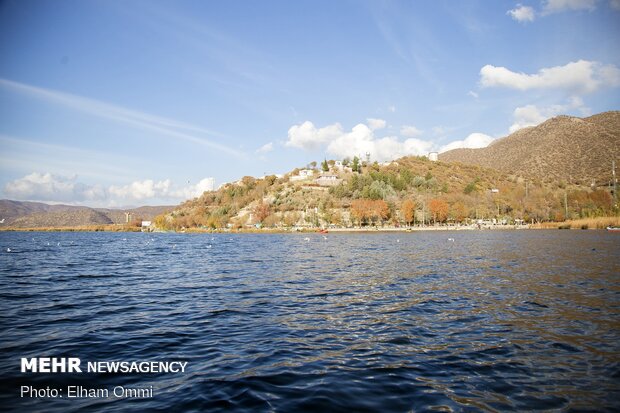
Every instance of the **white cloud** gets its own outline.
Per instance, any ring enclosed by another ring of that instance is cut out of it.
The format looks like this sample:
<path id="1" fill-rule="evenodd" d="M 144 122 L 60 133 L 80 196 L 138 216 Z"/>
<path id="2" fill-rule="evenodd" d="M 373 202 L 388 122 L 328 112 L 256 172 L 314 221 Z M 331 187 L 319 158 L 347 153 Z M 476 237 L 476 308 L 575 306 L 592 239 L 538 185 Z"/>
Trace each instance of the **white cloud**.
<path id="1" fill-rule="evenodd" d="M 404 137 L 415 138 L 421 136 L 423 133 L 423 131 L 411 125 L 405 125 L 401 127 L 400 131 L 401 135 L 406 136 Z"/>
<path id="2" fill-rule="evenodd" d="M 476 99 L 480 98 L 479 97 L 479 94 L 475 92 L 470 90 L 468 93 L 468 95 Z"/>
<path id="3" fill-rule="evenodd" d="M 336 158 L 359 156 L 364 157 L 368 152 L 372 161 L 387 161 L 406 156 L 419 155 L 426 155 L 432 151 L 437 151 L 437 146 L 435 142 L 417 138 L 423 132 L 413 126 L 406 125 L 401 128 L 401 133 L 406 139 L 395 136 L 380 137 L 375 134 L 375 130 L 368 125 L 361 123 L 354 126 L 350 131 L 346 132 L 342 129 L 341 125 L 337 123 L 318 129 L 311 122 L 307 121 L 302 124 L 293 126 L 289 131 L 289 142 L 291 138 L 291 129 L 296 143 L 303 142 L 313 142 L 312 146 L 299 144 L 295 146 L 305 149 L 315 149 L 321 146 L 316 142 L 323 142 L 325 151 Z M 494 138 L 481 133 L 472 133 L 466 139 L 451 142 L 441 147 L 439 151 L 444 151 L 457 148 L 478 148 L 487 146 Z M 432 129 L 435 135 L 445 135 L 452 128 L 436 127 Z M 330 130 L 330 140 L 318 136 L 322 130 L 324 135 Z"/>
<path id="4" fill-rule="evenodd" d="M 158 182 L 148 179 L 143 181 L 135 181 L 127 185 L 121 186 L 110 186 L 108 190 L 109 194 L 114 198 L 127 199 L 139 201 L 150 198 L 155 198 L 156 196 L 160 196 L 169 192 L 171 184 L 170 180 L 158 181 Z"/>
<path id="5" fill-rule="evenodd" d="M 387 107 L 388 111 L 393 113 L 396 112 L 396 107 L 393 105 L 391 105 Z"/>
<path id="6" fill-rule="evenodd" d="M 342 135 L 343 131 L 341 125 L 337 123 L 326 127 L 317 129 L 312 122 L 306 121 L 299 125 L 295 125 L 290 128 L 288 132 L 288 139 L 285 144 L 285 146 L 301 148 L 302 149 L 315 149 L 332 140 Z"/>
<path id="7" fill-rule="evenodd" d="M 273 142 L 270 142 L 262 146 L 255 151 L 258 153 L 267 153 L 272 151 L 273 149 Z"/>
<path id="8" fill-rule="evenodd" d="M 102 205 L 126 205 L 133 202 L 148 203 L 152 201 L 159 202 L 177 202 L 200 196 L 204 191 L 213 190 L 214 184 L 213 178 L 204 178 L 196 184 L 178 188 L 174 186 L 170 180 L 155 181 L 150 179 L 133 182 L 122 186 L 113 185 L 106 188 L 99 185 L 88 185 L 77 181 L 77 176 L 67 177 L 45 173 L 34 172 L 23 177 L 7 183 L 4 188 L 4 195 L 10 199 L 78 204 L 84 203 Z"/>
<path id="9" fill-rule="evenodd" d="M 546 0 L 543 4 L 543 14 L 549 14 L 561 12 L 571 10 L 586 10 L 593 11 L 596 7 L 597 0 Z"/>
<path id="10" fill-rule="evenodd" d="M 370 153 L 372 160 L 383 161 L 392 160 L 403 156 L 412 155 L 423 155 L 429 152 L 433 146 L 432 142 L 411 138 L 402 141 L 395 137 L 385 137 L 379 138 L 375 137 L 373 130 L 366 125 L 362 124 L 357 124 L 349 133 L 344 133 L 332 141 L 327 147 L 327 152 L 338 157 L 347 157 L 358 155 L 365 156 L 366 153 Z"/>
<path id="11" fill-rule="evenodd" d="M 352 128 L 350 132 L 345 132 L 339 123 L 332 124 L 322 128 L 317 128 L 309 121 L 293 126 L 289 129 L 287 145 L 304 149 L 316 149 L 324 145 L 326 152 L 338 158 L 357 156 L 365 156 L 366 153 L 370 153 L 373 160 L 382 161 L 390 160 L 409 155 L 424 155 L 432 149 L 434 143 L 410 137 L 402 141 L 395 136 L 383 137 L 375 137 L 375 131 L 385 122 L 375 119 L 369 119 L 367 124 L 359 124 Z M 415 127 L 405 127 L 405 132 L 419 132 Z"/>
<path id="12" fill-rule="evenodd" d="M 561 114 L 565 114 L 571 110 L 579 110 L 582 115 L 589 115 L 590 109 L 584 106 L 584 103 L 580 97 L 572 97 L 566 105 L 553 105 L 546 107 L 538 107 L 535 105 L 527 105 L 522 107 L 518 107 L 514 110 L 513 115 L 514 123 L 509 127 L 509 132 L 512 133 L 520 129 L 531 126 L 535 126 L 545 121 L 550 118 Z"/>
<path id="13" fill-rule="evenodd" d="M 580 60 L 566 65 L 540 69 L 537 74 L 527 74 L 514 72 L 504 67 L 498 67 L 486 64 L 480 71 L 480 83 L 482 87 L 505 87 L 523 91 L 533 89 L 561 89 L 576 93 L 591 93 L 602 87 L 615 87 L 620 85 L 620 69 L 612 64 L 604 65 L 598 62 L 592 61 Z"/>
<path id="14" fill-rule="evenodd" d="M 40 173 L 34 172 L 20 179 L 9 182 L 5 185 L 4 192 L 9 198 L 18 199 L 32 199 L 35 194 L 36 200 L 47 201 L 67 201 L 76 200 L 81 201 L 85 200 L 88 195 L 92 195 L 98 192 L 94 190 L 90 191 L 85 187 L 76 182 L 76 177 L 60 177 L 47 173 Z"/>
<path id="15" fill-rule="evenodd" d="M 517 7 L 513 9 L 508 11 L 507 14 L 511 16 L 513 20 L 517 21 L 521 23 L 525 23 L 534 21 L 535 17 L 535 13 L 533 8 L 528 6 L 524 6 L 520 4 L 517 4 Z"/>
<path id="16" fill-rule="evenodd" d="M 620 0 L 610 0 L 609 4 L 612 9 L 619 10 L 620 12 Z"/>
<path id="17" fill-rule="evenodd" d="M 367 123 L 368 127 L 372 130 L 377 130 L 385 128 L 387 126 L 387 122 L 385 120 L 381 119 L 371 118 L 367 118 Z"/>
<path id="18" fill-rule="evenodd" d="M 487 146 L 495 139 L 488 135 L 481 133 L 472 133 L 463 140 L 459 140 L 451 142 L 443 146 L 439 150 L 439 152 L 445 152 L 453 149 L 462 148 L 482 148 Z"/>
<path id="19" fill-rule="evenodd" d="M 509 131 L 512 133 L 523 128 L 540 124 L 550 117 L 554 116 L 562 112 L 552 108 L 539 108 L 534 105 L 527 105 L 525 106 L 516 108 L 513 114 L 514 122 L 510 127 Z"/>

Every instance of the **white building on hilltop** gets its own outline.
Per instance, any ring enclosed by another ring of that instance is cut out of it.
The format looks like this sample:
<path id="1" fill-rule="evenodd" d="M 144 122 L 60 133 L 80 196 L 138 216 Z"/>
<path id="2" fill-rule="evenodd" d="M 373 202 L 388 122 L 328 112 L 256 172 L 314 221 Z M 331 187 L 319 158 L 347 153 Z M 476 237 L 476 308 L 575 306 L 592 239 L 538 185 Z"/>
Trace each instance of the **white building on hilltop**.
<path id="1" fill-rule="evenodd" d="M 438 161 L 438 152 L 430 152 L 428 155 L 428 159 L 431 161 L 435 162 Z"/>
<path id="2" fill-rule="evenodd" d="M 308 169 L 301 169 L 303 170 L 299 170 L 298 175 L 292 176 L 290 178 L 291 182 L 292 181 L 304 180 L 310 178 L 314 175 L 314 170 Z"/>
<path id="3" fill-rule="evenodd" d="M 343 179 L 339 179 L 337 175 L 329 174 L 323 174 L 320 176 L 315 181 L 315 183 L 321 186 L 334 186 L 339 184 L 342 180 Z"/>

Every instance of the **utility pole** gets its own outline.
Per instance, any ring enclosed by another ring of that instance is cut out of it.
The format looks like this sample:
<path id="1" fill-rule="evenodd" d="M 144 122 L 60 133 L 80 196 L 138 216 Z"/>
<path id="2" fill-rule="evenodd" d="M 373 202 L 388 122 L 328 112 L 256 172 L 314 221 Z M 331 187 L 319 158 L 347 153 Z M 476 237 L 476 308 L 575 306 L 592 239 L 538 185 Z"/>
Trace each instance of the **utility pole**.
<path id="1" fill-rule="evenodd" d="M 615 170 L 615 160 L 612 160 L 612 176 L 613 182 L 614 202 L 614 208 L 617 207 L 617 182 Z"/>
<path id="2" fill-rule="evenodd" d="M 528 182 L 526 179 L 525 184 L 525 195 L 527 199 L 528 196 Z"/>

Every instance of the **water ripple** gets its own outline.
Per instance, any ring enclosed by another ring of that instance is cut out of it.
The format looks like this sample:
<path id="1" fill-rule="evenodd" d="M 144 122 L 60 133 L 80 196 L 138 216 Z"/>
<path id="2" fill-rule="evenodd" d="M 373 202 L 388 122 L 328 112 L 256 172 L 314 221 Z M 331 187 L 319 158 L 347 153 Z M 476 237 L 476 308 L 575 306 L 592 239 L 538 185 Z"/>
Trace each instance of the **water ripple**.
<path id="1" fill-rule="evenodd" d="M 59 412 L 82 411 L 340 411 L 344 412 L 409 411 L 616 411 L 620 409 L 620 333 L 618 327 L 620 308 L 620 237 L 601 231 L 518 231 L 512 232 L 478 232 L 382 234 L 289 235 L 49 233 L 0 233 L 0 255 L 0 322 L 4 332 L 0 345 L 0 403 L 4 410 Z M 19 385 L 60 386 L 85 383 L 84 375 L 36 375 L 19 373 L 19 358 L 51 355 L 79 357 L 83 360 L 188 360 L 190 369 L 183 375 L 87 375 L 88 387 L 155 386 L 153 399 L 19 399 Z"/>

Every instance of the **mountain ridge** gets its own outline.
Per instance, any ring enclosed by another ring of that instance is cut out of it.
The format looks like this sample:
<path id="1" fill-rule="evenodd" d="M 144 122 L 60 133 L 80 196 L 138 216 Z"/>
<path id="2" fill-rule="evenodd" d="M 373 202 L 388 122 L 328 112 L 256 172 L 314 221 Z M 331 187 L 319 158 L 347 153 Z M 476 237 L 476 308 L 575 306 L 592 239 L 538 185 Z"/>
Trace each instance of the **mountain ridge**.
<path id="1" fill-rule="evenodd" d="M 583 118 L 563 115 L 552 118 L 536 126 L 524 128 L 493 142 L 485 148 L 471 149 L 456 149 L 439 154 L 439 160 L 445 162 L 455 162 L 486 167 L 531 178 L 535 178 L 548 181 L 569 182 L 586 185 L 593 181 L 600 184 L 611 180 L 612 160 L 620 159 L 620 111 L 610 111 Z"/>
<path id="2" fill-rule="evenodd" d="M 93 207 L 58 204 L 49 204 L 41 202 L 19 201 L 4 199 L 0 201 L 0 220 L 4 219 L 3 227 L 27 228 L 48 227 L 69 227 L 74 226 L 97 225 L 125 224 L 127 220 L 126 213 L 130 213 L 130 223 L 139 220 L 151 220 L 160 214 L 173 209 L 175 206 L 144 206 L 126 209 L 92 208 Z"/>

